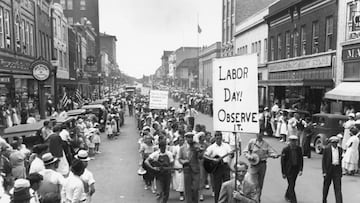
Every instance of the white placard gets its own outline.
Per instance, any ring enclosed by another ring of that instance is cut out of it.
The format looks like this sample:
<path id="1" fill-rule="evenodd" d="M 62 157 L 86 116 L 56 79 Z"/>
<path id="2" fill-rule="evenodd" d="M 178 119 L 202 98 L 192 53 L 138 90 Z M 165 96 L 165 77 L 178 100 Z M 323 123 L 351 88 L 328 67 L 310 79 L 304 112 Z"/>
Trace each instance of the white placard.
<path id="1" fill-rule="evenodd" d="M 251 55 L 247 55 L 215 59 L 213 73 L 213 104 L 214 114 L 213 116 L 214 130 L 233 132 L 259 133 L 258 110 L 258 70 L 257 57 L 256 53 Z"/>
<path id="2" fill-rule="evenodd" d="M 150 101 L 149 108 L 152 109 L 167 109 L 168 107 L 168 91 L 150 90 Z"/>

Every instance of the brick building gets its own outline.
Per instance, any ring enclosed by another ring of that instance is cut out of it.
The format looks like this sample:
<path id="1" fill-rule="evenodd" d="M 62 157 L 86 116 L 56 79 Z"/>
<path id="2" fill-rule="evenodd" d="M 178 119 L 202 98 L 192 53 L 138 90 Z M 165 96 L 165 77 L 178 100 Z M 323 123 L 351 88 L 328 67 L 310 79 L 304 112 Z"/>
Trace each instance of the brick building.
<path id="1" fill-rule="evenodd" d="M 281 0 L 269 7 L 269 14 L 266 18 L 269 27 L 268 42 L 268 64 L 269 78 L 268 82 L 269 90 L 269 98 L 272 104 L 275 100 L 281 101 L 282 106 L 286 108 L 295 107 L 313 112 L 318 112 L 325 92 L 329 90 L 333 87 L 334 60 L 336 56 L 337 22 L 337 0 Z"/>

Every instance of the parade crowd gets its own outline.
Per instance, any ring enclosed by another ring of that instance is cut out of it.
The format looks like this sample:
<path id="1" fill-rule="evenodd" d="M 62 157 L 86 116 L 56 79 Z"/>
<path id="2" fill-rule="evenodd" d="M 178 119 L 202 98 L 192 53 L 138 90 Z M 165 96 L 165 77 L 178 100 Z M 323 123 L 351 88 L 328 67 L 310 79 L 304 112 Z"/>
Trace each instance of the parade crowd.
<path id="1" fill-rule="evenodd" d="M 0 203 L 90 203 L 92 195 L 95 193 L 95 180 L 92 172 L 87 169 L 88 162 L 95 159 L 96 155 L 101 153 L 101 131 L 105 131 L 105 133 L 109 139 L 116 139 L 120 133 L 120 128 L 124 123 L 123 114 L 126 103 L 125 99 L 118 98 L 118 100 L 114 100 L 105 105 L 107 114 L 95 115 L 97 114 L 83 114 L 76 116 L 74 123 L 57 123 L 57 120 L 65 120 L 69 117 L 65 108 L 54 117 L 43 121 L 43 127 L 41 130 L 41 142 L 29 147 L 23 143 L 22 137 L 14 137 L 9 144 L 4 138 L 0 137 Z"/>
<path id="2" fill-rule="evenodd" d="M 178 108 L 173 107 L 163 110 L 149 109 L 149 97 L 138 96 L 135 103 L 135 115 L 138 123 L 140 164 L 138 174 L 143 178 L 145 190 L 149 190 L 155 195 L 158 202 L 164 203 L 168 201 L 170 189 L 178 192 L 179 200 L 192 203 L 204 200 L 204 191 L 212 189 L 215 203 L 240 202 L 252 203 L 267 202 L 266 199 L 261 199 L 262 192 L 266 171 L 268 158 L 280 158 L 282 176 L 289 183 L 284 197 L 287 202 L 296 203 L 295 184 L 298 177 L 302 175 L 304 166 L 304 157 L 311 158 L 311 148 L 305 144 L 307 127 L 312 125 L 309 119 L 301 119 L 297 113 L 292 115 L 286 125 L 292 127 L 285 132 L 279 133 L 282 142 L 287 142 L 280 154 L 262 137 L 267 134 L 264 125 L 264 118 L 260 118 L 260 133 L 246 144 L 242 152 L 236 149 L 241 149 L 240 138 L 236 135 L 220 131 L 212 132 L 207 131 L 206 126 L 198 123 L 194 125 L 197 112 L 192 104 L 183 99 Z M 344 124 L 345 128 L 344 136 L 333 136 L 328 139 L 328 143 L 323 150 L 322 164 L 323 180 L 323 203 L 327 202 L 329 188 L 332 182 L 334 187 L 336 203 L 342 203 L 341 178 L 343 174 L 353 174 L 358 171 L 359 146 L 359 122 L 355 122 L 355 114 L 349 114 L 349 121 Z M 245 162 L 239 160 L 239 156 L 243 156 L 249 161 Z"/>

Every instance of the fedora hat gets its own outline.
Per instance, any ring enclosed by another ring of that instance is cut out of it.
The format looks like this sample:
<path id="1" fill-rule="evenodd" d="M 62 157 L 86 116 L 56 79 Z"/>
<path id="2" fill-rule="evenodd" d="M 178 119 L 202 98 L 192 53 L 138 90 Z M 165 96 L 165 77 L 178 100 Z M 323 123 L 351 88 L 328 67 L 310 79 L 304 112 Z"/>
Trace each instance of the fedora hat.
<path id="1" fill-rule="evenodd" d="M 298 137 L 295 135 L 291 135 L 287 138 L 290 140 L 298 140 Z"/>
<path id="2" fill-rule="evenodd" d="M 78 159 L 82 161 L 89 161 L 90 159 L 88 156 L 88 152 L 85 150 L 79 150 L 79 151 L 75 156 L 76 159 Z"/>
<path id="3" fill-rule="evenodd" d="M 45 166 L 48 165 L 52 164 L 58 161 L 59 161 L 59 159 L 55 157 L 50 153 L 45 153 L 42 157 L 42 159 L 44 163 Z"/>

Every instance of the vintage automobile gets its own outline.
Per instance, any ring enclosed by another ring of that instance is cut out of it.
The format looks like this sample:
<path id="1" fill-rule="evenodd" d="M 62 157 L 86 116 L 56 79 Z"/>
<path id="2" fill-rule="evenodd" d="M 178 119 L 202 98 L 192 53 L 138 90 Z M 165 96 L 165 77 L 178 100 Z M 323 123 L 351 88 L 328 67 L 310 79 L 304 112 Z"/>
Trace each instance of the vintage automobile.
<path id="1" fill-rule="evenodd" d="M 321 154 L 324 148 L 327 144 L 328 140 L 331 136 L 335 136 L 340 133 L 342 134 L 344 130 L 343 125 L 343 123 L 347 121 L 348 117 L 343 115 L 331 114 L 320 113 L 312 115 L 312 119 L 313 126 L 312 129 L 311 146 L 314 148 L 316 153 Z"/>
<path id="2" fill-rule="evenodd" d="M 85 105 L 81 108 L 86 110 L 86 114 L 94 114 L 98 119 L 98 121 L 100 125 L 100 131 L 103 132 L 105 131 L 105 126 L 108 113 L 104 105 L 100 104 L 92 104 L 88 105 Z"/>
<path id="3" fill-rule="evenodd" d="M 67 112 L 67 115 L 70 116 L 78 116 L 85 115 L 87 111 L 85 110 L 87 109 L 74 109 L 76 110 L 71 110 Z"/>
<path id="4" fill-rule="evenodd" d="M 4 129 L 4 133 L 2 136 L 8 143 L 12 143 L 14 137 L 21 137 L 23 138 L 23 142 L 28 148 L 32 148 L 33 145 L 39 144 L 43 142 L 43 140 L 41 136 L 41 130 L 43 126 L 44 120 L 39 121 L 33 124 L 24 124 L 6 128 Z"/>

